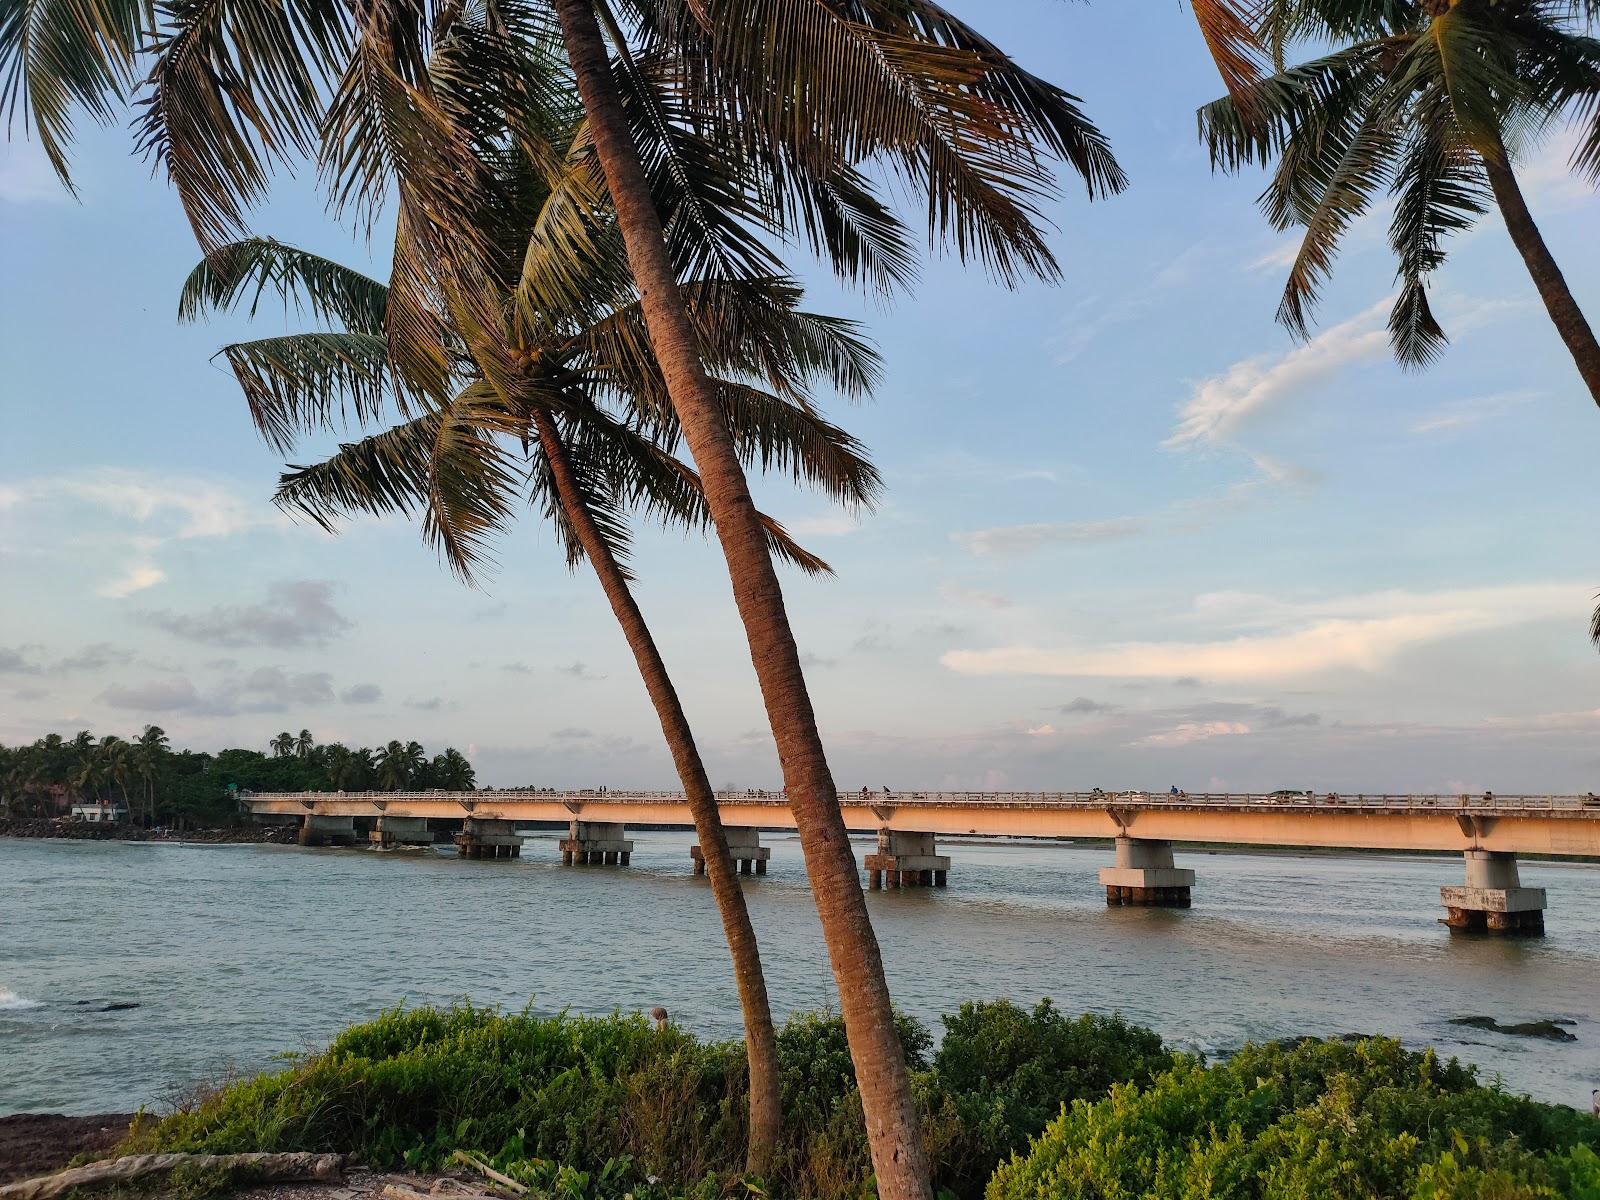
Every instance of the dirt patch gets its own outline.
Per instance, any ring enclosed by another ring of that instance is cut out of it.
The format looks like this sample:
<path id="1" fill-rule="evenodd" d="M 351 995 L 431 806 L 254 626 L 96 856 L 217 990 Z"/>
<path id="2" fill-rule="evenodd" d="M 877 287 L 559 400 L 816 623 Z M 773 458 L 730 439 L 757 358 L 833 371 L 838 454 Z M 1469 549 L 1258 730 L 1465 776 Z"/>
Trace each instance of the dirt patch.
<path id="1" fill-rule="evenodd" d="M 108 1151 L 128 1134 L 133 1113 L 68 1116 L 58 1114 L 23 1114 L 0 1117 L 0 1184 L 49 1173 L 64 1167 L 78 1154 Z"/>

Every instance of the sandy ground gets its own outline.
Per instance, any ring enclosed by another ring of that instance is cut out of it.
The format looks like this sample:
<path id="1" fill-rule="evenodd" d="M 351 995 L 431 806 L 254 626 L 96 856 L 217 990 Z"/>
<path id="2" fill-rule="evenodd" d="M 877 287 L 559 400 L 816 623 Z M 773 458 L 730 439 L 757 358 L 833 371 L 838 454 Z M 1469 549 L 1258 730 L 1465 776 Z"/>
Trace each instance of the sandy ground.
<path id="1" fill-rule="evenodd" d="M 0 1184 L 51 1172 L 66 1166 L 73 1157 L 81 1153 L 108 1150 L 127 1134 L 132 1113 L 72 1117 L 55 1114 L 24 1114 L 0 1117 Z"/>

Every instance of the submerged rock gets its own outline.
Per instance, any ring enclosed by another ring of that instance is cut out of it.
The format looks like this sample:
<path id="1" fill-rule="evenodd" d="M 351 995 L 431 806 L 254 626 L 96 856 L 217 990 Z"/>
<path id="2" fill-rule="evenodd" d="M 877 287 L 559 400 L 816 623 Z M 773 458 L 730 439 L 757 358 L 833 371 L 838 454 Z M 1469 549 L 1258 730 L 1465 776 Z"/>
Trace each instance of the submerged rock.
<path id="1" fill-rule="evenodd" d="M 1471 1027 L 1509 1035 L 1531 1037 L 1560 1042 L 1573 1042 L 1579 1039 L 1562 1026 L 1576 1023 L 1567 1019 L 1544 1019 L 1503 1025 L 1491 1016 L 1474 1015 L 1450 1018 L 1449 1024 Z"/>

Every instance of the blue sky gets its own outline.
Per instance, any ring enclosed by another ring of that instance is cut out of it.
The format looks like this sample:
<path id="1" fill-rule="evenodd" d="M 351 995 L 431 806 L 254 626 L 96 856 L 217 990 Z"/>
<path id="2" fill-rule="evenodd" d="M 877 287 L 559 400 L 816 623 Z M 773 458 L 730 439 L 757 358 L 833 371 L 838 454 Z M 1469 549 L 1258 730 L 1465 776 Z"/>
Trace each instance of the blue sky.
<path id="1" fill-rule="evenodd" d="M 759 500 L 836 566 L 833 579 L 787 579 L 789 602 L 840 786 L 1310 788 L 1321 790 L 1586 790 L 1600 786 L 1600 660 L 1583 635 L 1594 589 L 1594 458 L 1600 422 L 1495 213 L 1457 242 L 1433 293 L 1455 343 L 1427 374 L 1405 374 L 1388 359 L 1382 323 L 1393 281 L 1380 214 L 1353 230 L 1308 344 L 1297 344 L 1272 321 L 1290 239 L 1269 229 L 1253 205 L 1261 177 L 1214 178 L 1194 137 L 1193 109 L 1219 91 L 1188 14 L 1177 7 L 1041 3 L 957 5 L 1027 65 L 1081 95 L 1133 179 L 1126 195 L 1091 205 L 1069 186 L 1049 211 L 1064 282 L 1005 290 L 954 261 L 931 261 L 916 292 L 886 305 L 843 291 L 803 262 L 814 308 L 861 317 L 884 353 L 886 379 L 872 403 L 833 412 L 869 444 L 889 484 L 880 509 L 857 521 L 778 481 L 757 482 Z M 335 539 L 283 518 L 267 501 L 282 461 L 254 437 L 233 379 L 209 358 L 224 341 L 299 328 L 283 314 L 178 327 L 176 294 L 197 253 L 174 198 L 115 129 L 86 132 L 77 160 L 80 201 L 60 192 L 31 144 L 0 148 L 4 431 L 0 467 L 0 741 L 162 724 L 181 745 L 261 744 L 285 726 L 360 745 L 399 736 L 468 749 L 488 784 L 671 786 L 671 767 L 625 647 L 590 576 L 567 574 L 550 535 L 530 519 L 501 547 L 499 568 L 478 592 L 460 587 L 404 522 L 357 522 Z M 639 548 L 640 599 L 682 688 L 715 784 L 775 786 L 779 775 L 718 553 L 705 541 L 646 532 Z M 1526 152 L 1521 170 L 1531 206 L 1581 303 L 1600 318 L 1600 200 L 1566 173 L 1560 134 Z M 309 181 L 286 181 L 254 228 L 378 271 L 369 246 L 329 224 Z"/>

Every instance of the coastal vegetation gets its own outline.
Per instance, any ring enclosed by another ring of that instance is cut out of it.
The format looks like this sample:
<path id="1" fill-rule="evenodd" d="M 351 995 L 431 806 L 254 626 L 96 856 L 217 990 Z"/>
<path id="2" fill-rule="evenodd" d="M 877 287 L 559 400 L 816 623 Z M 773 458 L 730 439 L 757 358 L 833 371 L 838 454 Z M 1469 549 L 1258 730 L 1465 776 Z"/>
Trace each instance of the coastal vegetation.
<path id="1" fill-rule="evenodd" d="M 452 564 L 462 570 L 530 470 L 570 550 L 593 564 L 633 647 L 692 798 L 708 793 L 688 729 L 617 561 L 622 512 L 632 504 L 715 530 L 767 713 L 838 989 L 853 1079 L 845 1095 L 885 1200 L 926 1200 L 941 1142 L 924 1106 L 927 1063 L 895 1014 L 774 559 L 807 559 L 754 507 L 746 471 L 773 451 L 751 438 L 723 368 L 756 362 L 778 395 L 794 389 L 741 309 L 723 302 L 740 287 L 786 284 L 780 250 L 813 251 L 844 280 L 886 294 L 910 284 L 917 264 L 909 225 L 885 193 L 924 210 L 929 243 L 1005 283 L 1058 276 L 1040 208 L 1066 173 L 1099 199 L 1127 183 L 1105 139 L 1069 93 L 1021 69 L 976 30 L 927 0 L 833 4 L 715 0 L 496 0 L 486 5 L 291 0 L 274 6 L 25 0 L 0 32 L 5 98 L 23 110 L 63 179 L 75 111 L 105 118 L 136 93 L 138 142 L 170 179 L 206 253 L 200 294 L 232 302 L 241 279 L 310 285 L 312 308 L 347 328 L 230 356 L 265 431 L 328 427 L 336 401 L 365 417 L 386 387 L 407 421 L 287 483 L 311 510 L 399 507 L 417 499 Z M 1554 14 L 1581 6 L 1288 1 L 1265 7 L 1201 0 L 1194 7 L 1231 94 L 1209 118 L 1213 152 L 1224 165 L 1280 157 L 1279 222 L 1309 229 L 1283 315 L 1301 332 L 1338 235 L 1390 173 L 1403 181 L 1394 235 L 1404 286 L 1394 322 L 1401 357 L 1425 362 L 1444 337 L 1425 300 L 1424 278 L 1443 261 L 1438 241 L 1482 209 L 1477 163 L 1583 376 L 1600 401 L 1600 352 L 1522 205 L 1509 167 L 1506 128 L 1593 103 L 1594 63 Z M 394 259 L 386 288 L 250 238 L 246 213 L 269 196 L 275 171 L 314 157 L 334 211 L 369 229 L 386 209 L 397 219 Z M 1244 47 L 1287 43 L 1308 30 L 1313 38 L 1379 38 L 1337 95 L 1254 76 Z M 640 368 L 621 383 L 649 404 L 599 436 L 586 387 L 617 399 L 618 379 L 591 379 L 599 366 Z M 611 1179 L 584 1137 L 631 1137 L 632 1107 L 600 1112 L 562 1146 Z M 422 764 L 397 742 L 369 763 L 379 787 L 420 786 Z M 688 1051 L 658 1084 L 735 1087 Z M 652 1092 L 665 1130 L 696 1120 L 702 1096 Z M 798 1144 L 815 1163 L 803 1122 L 768 1155 L 766 1135 L 745 1138 L 759 1167 Z M 559 343 L 618 315 L 598 353 L 557 354 Z M 718 890 L 736 957 L 747 928 L 730 879 Z M 791 1180 L 800 1195 L 830 1196 L 865 1170 Z M 582 1052 L 550 1080 L 615 1080 Z M 350 751 L 323 776 L 359 779 L 368 768 Z M 81 785 L 127 790 L 126 773 L 110 768 Z M 655 1152 L 647 1138 L 617 1151 L 641 1162 Z M 506 461 L 503 440 L 523 443 L 524 460 Z M 690 461 L 661 458 L 681 440 Z M 333 1064 L 369 1059 L 330 1050 Z"/>
<path id="2" fill-rule="evenodd" d="M 1203 1196 L 1248 1200 L 1360 1197 L 1508 1200 L 1600 1196 L 1600 1120 L 1480 1085 L 1471 1070 L 1381 1038 L 1246 1046 L 1220 1065 L 1170 1051 L 1154 1033 L 1112 1016 L 1067 1017 L 1045 1000 L 1031 1011 L 999 1000 L 967 1004 L 944 1020 L 943 1040 L 904 1015 L 896 1020 L 936 1190 L 952 1200 L 1045 1200 Z M 739 1043 L 701 1042 L 675 1028 L 656 1029 L 642 1018 L 511 1015 L 469 1008 L 391 1012 L 339 1035 L 325 1051 L 298 1059 L 290 1068 L 208 1090 L 165 1120 L 139 1126 L 123 1150 L 227 1153 L 256 1150 L 353 1151 L 375 1166 L 438 1169 L 466 1150 L 545 1196 L 650 1199 L 744 1195 L 845 1200 L 876 1194 L 860 1098 L 841 1020 L 828 1014 L 795 1016 L 778 1031 L 783 1133 L 767 1177 L 743 1175 L 745 1069 Z"/>
<path id="3" fill-rule="evenodd" d="M 10 817 L 55 816 L 74 801 L 126 801 L 130 819 L 148 827 L 192 828 L 226 826 L 240 821 L 235 791 L 284 791 L 394 790 L 437 788 L 466 791 L 475 785 L 473 765 L 453 746 L 430 758 L 419 742 L 394 740 L 376 749 L 317 742 L 309 732 L 279 734 L 269 744 L 269 753 L 234 747 L 213 753 L 173 749 L 164 730 L 151 724 L 133 739 L 81 731 L 69 739 L 52 733 L 24 746 L 0 746 L 0 814 Z"/>

